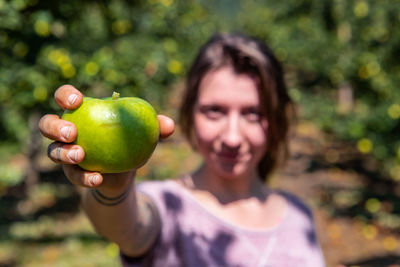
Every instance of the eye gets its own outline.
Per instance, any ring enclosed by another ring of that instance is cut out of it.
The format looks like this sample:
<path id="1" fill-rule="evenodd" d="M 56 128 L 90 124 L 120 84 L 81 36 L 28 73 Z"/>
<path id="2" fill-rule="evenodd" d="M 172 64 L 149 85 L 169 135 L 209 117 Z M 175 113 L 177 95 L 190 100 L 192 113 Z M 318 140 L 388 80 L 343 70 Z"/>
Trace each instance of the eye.
<path id="1" fill-rule="evenodd" d="M 242 114 L 246 119 L 247 121 L 252 122 L 259 122 L 262 118 L 263 116 L 261 112 L 256 108 L 249 108 L 244 110 L 243 110 Z"/>
<path id="2" fill-rule="evenodd" d="M 204 106 L 201 106 L 199 109 L 201 113 L 205 115 L 208 119 L 215 120 L 216 120 L 222 117 L 223 116 L 225 111 L 224 111 L 223 107 L 216 105 L 208 105 Z"/>

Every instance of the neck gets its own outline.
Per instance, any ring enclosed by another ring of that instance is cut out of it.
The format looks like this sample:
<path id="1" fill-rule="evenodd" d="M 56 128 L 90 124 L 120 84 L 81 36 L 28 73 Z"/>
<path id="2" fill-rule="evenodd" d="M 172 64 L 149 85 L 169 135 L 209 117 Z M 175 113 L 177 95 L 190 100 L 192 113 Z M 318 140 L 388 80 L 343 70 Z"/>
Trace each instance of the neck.
<path id="1" fill-rule="evenodd" d="M 202 190 L 207 191 L 213 195 L 219 202 L 224 204 L 235 201 L 249 198 L 253 197 L 257 198 L 261 200 L 265 200 L 266 194 L 266 190 L 264 184 L 255 172 L 241 177 L 235 177 L 231 179 L 215 175 L 212 171 L 208 170 L 206 166 L 202 166 L 192 175 L 192 179 L 193 187 L 197 190 Z"/>

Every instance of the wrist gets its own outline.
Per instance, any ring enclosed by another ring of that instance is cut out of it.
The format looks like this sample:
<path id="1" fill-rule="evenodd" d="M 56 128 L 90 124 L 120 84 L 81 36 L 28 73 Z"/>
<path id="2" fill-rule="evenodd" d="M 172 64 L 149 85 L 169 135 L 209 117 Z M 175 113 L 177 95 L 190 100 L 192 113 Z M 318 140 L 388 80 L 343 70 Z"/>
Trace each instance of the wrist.
<path id="1" fill-rule="evenodd" d="M 131 187 L 134 180 L 136 173 L 135 169 L 133 171 L 122 173 L 102 174 L 103 178 L 103 181 L 101 185 L 95 188 L 98 190 L 98 191 L 108 197 L 112 198 L 117 196 L 121 194 L 126 191 L 129 187 Z"/>
<path id="2" fill-rule="evenodd" d="M 131 187 L 127 187 L 123 192 L 118 195 L 114 195 L 112 196 L 106 195 L 103 193 L 98 189 L 89 189 L 89 191 L 92 196 L 98 203 L 103 205 L 106 206 L 115 206 L 123 202 L 129 195 Z"/>
<path id="3" fill-rule="evenodd" d="M 103 174 L 103 181 L 102 185 L 96 188 L 92 188 L 88 190 L 88 193 L 99 203 L 103 205 L 110 206 L 118 205 L 124 201 L 128 197 L 134 182 L 135 173 L 136 172 L 132 171 L 128 173 L 112 174 Z"/>

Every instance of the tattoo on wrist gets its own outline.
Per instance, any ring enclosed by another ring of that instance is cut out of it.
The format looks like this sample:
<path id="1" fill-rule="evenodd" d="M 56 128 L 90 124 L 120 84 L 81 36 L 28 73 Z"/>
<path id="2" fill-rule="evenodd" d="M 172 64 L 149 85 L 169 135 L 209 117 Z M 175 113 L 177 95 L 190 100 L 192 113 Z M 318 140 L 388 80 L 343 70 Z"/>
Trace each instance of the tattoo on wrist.
<path id="1" fill-rule="evenodd" d="M 127 189 L 121 194 L 115 197 L 108 197 L 101 193 L 99 190 L 95 189 L 90 189 L 90 192 L 94 199 L 99 203 L 106 206 L 115 206 L 121 203 L 128 197 L 130 190 L 131 187 L 130 187 Z"/>

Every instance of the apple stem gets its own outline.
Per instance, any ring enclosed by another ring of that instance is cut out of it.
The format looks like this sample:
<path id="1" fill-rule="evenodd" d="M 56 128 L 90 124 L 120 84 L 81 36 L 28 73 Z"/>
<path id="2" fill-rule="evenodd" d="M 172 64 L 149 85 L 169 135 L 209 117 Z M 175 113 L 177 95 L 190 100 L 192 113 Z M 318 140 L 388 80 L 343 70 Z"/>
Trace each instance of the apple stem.
<path id="1" fill-rule="evenodd" d="M 114 91 L 112 95 L 112 100 L 118 100 L 118 99 L 120 96 L 120 94 Z"/>

